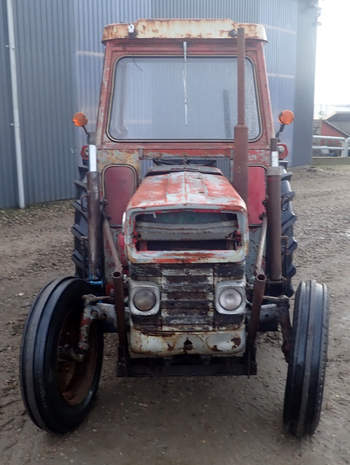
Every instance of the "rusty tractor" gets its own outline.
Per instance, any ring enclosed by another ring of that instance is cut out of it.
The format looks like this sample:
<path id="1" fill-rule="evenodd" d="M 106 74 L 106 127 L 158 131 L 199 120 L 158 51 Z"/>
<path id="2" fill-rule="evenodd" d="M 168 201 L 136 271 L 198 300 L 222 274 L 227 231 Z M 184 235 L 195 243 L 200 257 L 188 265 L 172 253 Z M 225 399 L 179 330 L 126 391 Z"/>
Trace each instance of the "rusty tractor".
<path id="1" fill-rule="evenodd" d="M 297 245 L 293 235 L 295 216 L 292 206 L 293 193 L 286 161 L 287 147 L 279 141 L 285 124 L 293 123 L 293 112 L 281 111 L 279 131 L 275 134 L 263 50 L 266 39 L 264 27 L 254 24 L 237 24 L 230 20 L 140 20 L 133 24 L 111 24 L 104 28 L 105 56 L 96 133 L 87 133 L 85 115 L 79 112 L 73 116 L 74 125 L 83 127 L 88 136 L 88 146 L 83 148 L 73 229 L 75 276 L 55 280 L 42 289 L 34 302 L 25 327 L 21 352 L 20 375 L 24 402 L 34 423 L 41 428 L 58 433 L 64 433 L 77 427 L 88 413 L 98 388 L 103 356 L 103 332 L 116 332 L 118 336 L 117 375 L 123 377 L 221 375 L 253 375 L 257 373 L 256 353 L 258 332 L 280 331 L 282 350 L 288 365 L 283 418 L 285 430 L 299 438 L 313 434 L 319 422 L 325 375 L 328 329 L 328 303 L 326 286 L 311 280 L 300 283 L 295 294 L 293 320 L 290 315 L 290 298 L 293 294 L 292 278 L 295 273 L 292 254 Z"/>

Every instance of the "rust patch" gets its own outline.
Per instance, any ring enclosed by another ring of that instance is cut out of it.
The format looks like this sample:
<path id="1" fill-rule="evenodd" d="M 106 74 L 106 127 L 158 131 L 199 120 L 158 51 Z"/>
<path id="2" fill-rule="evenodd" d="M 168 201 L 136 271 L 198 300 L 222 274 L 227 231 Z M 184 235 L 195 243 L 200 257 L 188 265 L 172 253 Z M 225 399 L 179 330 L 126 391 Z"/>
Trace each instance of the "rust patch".
<path id="1" fill-rule="evenodd" d="M 246 205 L 227 179 L 223 176 L 211 175 L 202 173 L 198 174 L 182 171 L 184 172 L 174 172 L 145 178 L 129 204 L 128 209 L 135 209 L 165 207 L 188 205 L 195 205 L 198 207 L 213 208 L 219 210 L 225 210 L 246 212 Z"/>
<path id="2" fill-rule="evenodd" d="M 111 165 L 123 165 L 132 166 L 137 172 L 139 174 L 140 165 L 139 164 L 139 156 L 136 150 L 131 152 L 123 150 L 124 151 L 114 150 L 98 150 L 98 170 L 101 172 L 106 168 Z"/>
<path id="3" fill-rule="evenodd" d="M 123 23 L 107 25 L 104 29 L 103 36 L 103 42 L 110 40 L 117 39 L 137 38 L 140 39 L 194 39 L 198 38 L 203 39 L 231 39 L 235 37 L 237 29 L 242 27 L 245 31 L 246 38 L 263 41 L 267 41 L 265 29 L 263 25 L 250 23 L 236 23 L 229 19 L 166 19 L 148 20 L 142 19 L 133 23 L 133 30 L 132 34 L 128 24 Z"/>
<path id="4" fill-rule="evenodd" d="M 241 339 L 239 338 L 232 338 L 231 341 L 233 343 L 233 347 L 239 347 L 241 343 Z"/>
<path id="5" fill-rule="evenodd" d="M 198 330 L 194 331 L 177 331 L 172 333 L 165 331 L 153 332 L 146 332 L 145 329 L 137 330 L 131 323 L 130 341 L 131 351 L 136 354 L 159 356 L 166 356 L 170 354 L 182 354 L 190 352 L 194 354 L 211 354 L 217 352 L 235 354 L 241 354 L 244 349 L 244 339 L 245 327 L 243 326 L 237 331 L 222 331 L 218 332 Z M 236 345 L 232 344 L 232 340 L 240 343 Z"/>

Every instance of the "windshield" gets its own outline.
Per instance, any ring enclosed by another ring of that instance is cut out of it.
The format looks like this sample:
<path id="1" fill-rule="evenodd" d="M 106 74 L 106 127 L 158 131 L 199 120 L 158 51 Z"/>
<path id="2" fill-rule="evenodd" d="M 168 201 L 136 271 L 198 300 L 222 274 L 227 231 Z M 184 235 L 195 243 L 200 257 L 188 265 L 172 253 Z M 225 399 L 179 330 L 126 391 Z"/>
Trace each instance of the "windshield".
<path id="1" fill-rule="evenodd" d="M 237 121 L 237 60 L 233 57 L 187 57 L 126 57 L 117 61 L 108 135 L 113 139 L 122 140 L 232 140 L 234 127 Z M 252 62 L 246 59 L 245 67 L 246 81 L 245 89 L 246 103 L 246 123 L 248 127 L 249 140 L 256 140 L 260 133 L 259 119 L 254 72 Z"/>

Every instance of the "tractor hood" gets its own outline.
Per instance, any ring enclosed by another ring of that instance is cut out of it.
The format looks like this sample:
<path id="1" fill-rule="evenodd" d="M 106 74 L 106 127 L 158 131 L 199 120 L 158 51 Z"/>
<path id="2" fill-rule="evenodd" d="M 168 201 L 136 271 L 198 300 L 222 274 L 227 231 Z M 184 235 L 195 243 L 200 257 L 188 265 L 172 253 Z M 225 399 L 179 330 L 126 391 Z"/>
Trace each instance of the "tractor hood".
<path id="1" fill-rule="evenodd" d="M 209 169 L 210 172 L 196 171 L 189 171 L 169 172 L 161 174 L 153 173 L 145 178 L 136 192 L 130 201 L 127 208 L 127 212 L 145 210 L 159 208 L 187 208 L 208 209 L 212 210 L 246 212 L 246 207 L 245 203 L 225 176 L 224 177 L 219 169 Z"/>
<path id="2" fill-rule="evenodd" d="M 241 262 L 245 259 L 248 248 L 248 224 L 245 203 L 219 169 L 203 167 L 197 169 L 174 167 L 169 169 L 159 168 L 149 173 L 139 187 L 127 206 L 123 227 L 128 260 L 134 263 L 215 263 Z"/>

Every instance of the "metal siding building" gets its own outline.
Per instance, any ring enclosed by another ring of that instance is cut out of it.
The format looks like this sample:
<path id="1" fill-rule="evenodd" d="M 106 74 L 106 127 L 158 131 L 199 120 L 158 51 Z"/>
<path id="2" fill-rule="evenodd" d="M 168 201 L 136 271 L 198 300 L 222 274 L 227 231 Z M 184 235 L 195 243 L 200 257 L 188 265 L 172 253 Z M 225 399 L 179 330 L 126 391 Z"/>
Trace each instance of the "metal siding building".
<path id="1" fill-rule="evenodd" d="M 0 6 L 0 99 L 1 103 L 0 118 L 0 207 L 6 207 L 15 206 L 17 203 L 17 190 L 16 185 L 17 181 L 16 174 L 16 169 L 14 153 L 15 153 L 12 122 L 13 120 L 11 98 L 11 84 L 9 70 L 9 56 L 7 44 L 7 28 L 6 3 L 1 1 Z"/>
<path id="2" fill-rule="evenodd" d="M 17 0 L 13 2 L 16 38 L 17 63 L 20 121 L 23 150 L 23 162 L 25 197 L 27 203 L 29 204 L 73 196 L 72 184 L 75 164 L 71 153 L 73 133 L 73 126 L 69 124 L 74 107 L 73 102 L 74 98 L 72 60 L 72 34 L 74 26 L 68 2 L 57 0 L 38 0 L 27 2 Z"/>
<path id="3" fill-rule="evenodd" d="M 298 5 L 298 23 L 297 46 L 295 96 L 294 108 L 296 119 L 294 124 L 293 145 L 293 165 L 304 165 L 311 162 L 312 146 L 312 128 L 314 108 L 314 90 L 315 68 L 316 42 L 316 29 L 318 17 L 318 9 L 314 6 L 317 1 L 307 0 L 299 0 Z"/>
<path id="4" fill-rule="evenodd" d="M 257 22 L 265 24 L 269 42 L 265 49 L 274 117 L 276 121 L 279 111 L 288 107 L 295 110 L 297 122 L 283 133 L 283 139 L 295 148 L 291 158 L 292 164 L 308 164 L 311 156 L 311 146 L 316 23 L 317 13 L 313 0 L 88 0 L 77 0 L 66 2 L 59 0 L 32 0 L 26 3 L 19 0 L 7 0 L 12 2 L 14 13 L 21 138 L 22 138 L 25 199 L 27 205 L 39 202 L 68 198 L 74 195 L 73 180 L 76 174 L 76 158 L 81 146 L 85 141 L 82 132 L 74 128 L 71 122 L 72 113 L 79 110 L 85 112 L 89 119 L 88 128 L 93 129 L 96 119 L 100 81 L 103 62 L 102 29 L 105 24 L 116 22 L 131 22 L 141 18 L 231 18 L 238 21 Z M 6 4 L 5 0 L 0 7 L 0 93 L 2 104 L 0 115 L 0 207 L 18 206 L 17 184 L 11 91 L 11 76 L 9 67 Z"/>

